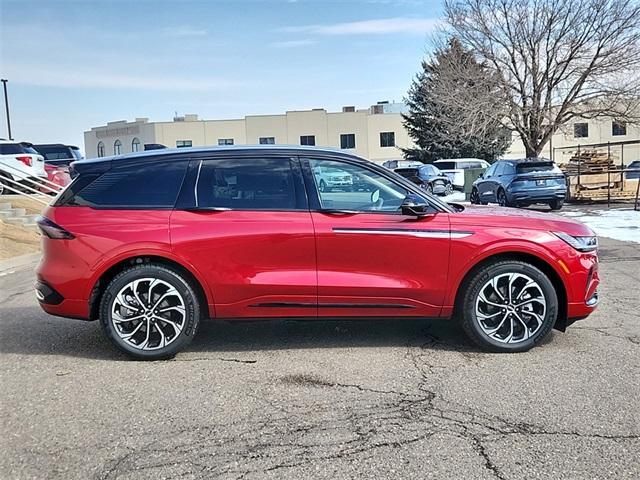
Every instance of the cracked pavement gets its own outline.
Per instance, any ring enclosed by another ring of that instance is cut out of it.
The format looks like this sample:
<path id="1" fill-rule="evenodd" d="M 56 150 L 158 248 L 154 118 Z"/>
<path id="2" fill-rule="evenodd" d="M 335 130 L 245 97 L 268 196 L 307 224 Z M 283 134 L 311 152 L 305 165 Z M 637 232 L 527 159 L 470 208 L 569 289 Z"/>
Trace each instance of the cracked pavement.
<path id="1" fill-rule="evenodd" d="M 133 362 L 116 352 L 102 335 L 98 324 L 50 317 L 39 310 L 32 292 L 33 265 L 0 276 L 1 435 L 0 479 L 122 479 L 403 478 L 519 479 L 523 478 L 610 479 L 639 478 L 640 466 L 640 245 L 601 239 L 601 304 L 598 312 L 525 354 L 484 354 L 469 343 L 453 322 L 420 320 L 205 322 L 191 347 L 169 362 Z"/>

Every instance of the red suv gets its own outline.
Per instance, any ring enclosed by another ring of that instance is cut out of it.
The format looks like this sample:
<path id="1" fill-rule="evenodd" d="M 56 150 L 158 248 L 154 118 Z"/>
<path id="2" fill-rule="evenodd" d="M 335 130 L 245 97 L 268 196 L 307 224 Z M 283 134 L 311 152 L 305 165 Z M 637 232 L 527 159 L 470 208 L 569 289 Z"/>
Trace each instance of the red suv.
<path id="1" fill-rule="evenodd" d="M 553 326 L 563 331 L 574 320 L 588 316 L 596 307 L 598 279 L 597 240 L 593 232 L 581 223 L 548 214 L 501 208 L 447 204 L 395 173 L 353 155 L 336 151 L 299 147 L 222 147 L 153 151 L 73 163 L 78 176 L 44 213 L 39 222 L 44 237 L 44 256 L 37 270 L 36 294 L 43 309 L 50 314 L 87 320 L 99 319 L 108 337 L 124 352 L 142 359 L 168 358 L 189 344 L 203 319 L 237 319 L 275 317 L 396 317 L 457 318 L 472 340 L 487 350 L 511 352 L 528 350 L 548 335 Z M 367 188 L 321 191 L 314 173 L 320 169 L 359 179 Z"/>

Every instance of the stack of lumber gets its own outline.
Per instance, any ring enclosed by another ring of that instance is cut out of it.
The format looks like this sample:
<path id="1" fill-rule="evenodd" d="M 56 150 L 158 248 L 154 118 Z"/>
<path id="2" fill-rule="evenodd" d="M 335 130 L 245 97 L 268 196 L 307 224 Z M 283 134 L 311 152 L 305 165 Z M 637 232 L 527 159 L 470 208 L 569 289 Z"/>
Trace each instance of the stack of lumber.
<path id="1" fill-rule="evenodd" d="M 602 152 L 585 150 L 578 153 L 571 157 L 568 163 L 561 165 L 560 166 L 567 175 L 577 175 L 579 171 L 581 174 L 606 172 L 606 170 L 614 168 L 613 156 L 609 156 L 606 152 Z"/>

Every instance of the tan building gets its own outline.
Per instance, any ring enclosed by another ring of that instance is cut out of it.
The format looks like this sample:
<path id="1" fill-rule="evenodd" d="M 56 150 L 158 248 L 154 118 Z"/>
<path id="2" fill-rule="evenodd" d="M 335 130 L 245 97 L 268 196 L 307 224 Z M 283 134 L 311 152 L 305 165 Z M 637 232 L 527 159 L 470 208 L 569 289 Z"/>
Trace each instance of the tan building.
<path id="1" fill-rule="evenodd" d="M 632 143 L 640 141 L 640 124 L 626 124 L 617 122 L 608 117 L 590 120 L 584 119 L 577 119 L 564 126 L 558 133 L 554 134 L 551 141 L 546 146 L 540 156 L 551 158 L 558 163 L 565 163 L 576 153 L 578 145 L 582 149 L 605 151 L 609 150 L 616 163 L 623 161 L 626 166 L 632 161 L 640 159 L 640 143 Z M 506 158 L 523 158 L 525 154 L 524 146 L 518 136 L 514 132 L 512 145 L 504 156 Z"/>
<path id="2" fill-rule="evenodd" d="M 403 158 L 401 148 L 413 145 L 402 123 L 401 112 L 405 105 L 396 103 L 380 102 L 367 109 L 357 109 L 344 106 L 341 112 L 328 112 L 323 109 L 300 111 L 291 111 L 278 115 L 250 115 L 242 119 L 224 120 L 199 120 L 197 115 L 190 114 L 175 118 L 170 122 L 149 122 L 147 118 L 137 118 L 132 122 L 123 121 L 109 122 L 106 126 L 94 127 L 84 134 L 86 158 L 91 158 L 143 150 L 145 144 L 160 144 L 170 147 L 181 147 L 215 145 L 275 144 L 292 145 L 312 145 L 342 149 L 380 163 L 386 160 Z"/>
<path id="3" fill-rule="evenodd" d="M 379 163 L 392 159 L 402 159 L 402 148 L 413 146 L 412 141 L 402 123 L 401 112 L 406 107 L 400 103 L 381 102 L 366 109 L 344 106 L 341 112 L 328 112 L 323 109 L 292 111 L 277 115 L 250 115 L 241 119 L 223 120 L 199 120 L 197 115 L 190 114 L 175 118 L 169 122 L 149 122 L 147 118 L 137 118 L 132 122 L 122 121 L 110 122 L 105 126 L 95 127 L 85 133 L 85 156 L 90 158 L 142 150 L 145 144 L 160 144 L 170 147 L 180 147 L 214 145 L 278 144 L 297 145 L 313 145 L 343 149 Z M 607 142 L 614 143 L 640 141 L 640 125 L 626 125 L 617 123 L 609 119 L 577 120 L 569 124 L 560 132 L 554 135 L 551 143 L 543 149 L 542 156 L 561 162 L 567 161 L 576 150 L 568 147 L 580 145 L 584 149 L 593 144 L 606 144 L 598 149 L 606 149 Z M 640 159 L 640 144 L 628 144 L 623 147 L 619 145 L 610 146 L 612 155 L 628 164 L 632 161 Z M 504 158 L 524 158 L 525 150 L 518 136 L 514 134 L 513 143 Z"/>

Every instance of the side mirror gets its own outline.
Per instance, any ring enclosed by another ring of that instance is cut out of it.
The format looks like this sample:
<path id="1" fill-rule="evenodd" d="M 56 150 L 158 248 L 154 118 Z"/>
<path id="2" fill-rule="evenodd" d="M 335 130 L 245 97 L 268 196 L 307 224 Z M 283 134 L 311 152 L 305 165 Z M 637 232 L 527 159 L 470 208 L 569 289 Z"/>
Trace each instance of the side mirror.
<path id="1" fill-rule="evenodd" d="M 421 217 L 434 214 L 435 213 L 431 206 L 422 198 L 418 196 L 413 194 L 409 194 L 404 200 L 401 206 L 401 210 L 403 215 Z"/>

